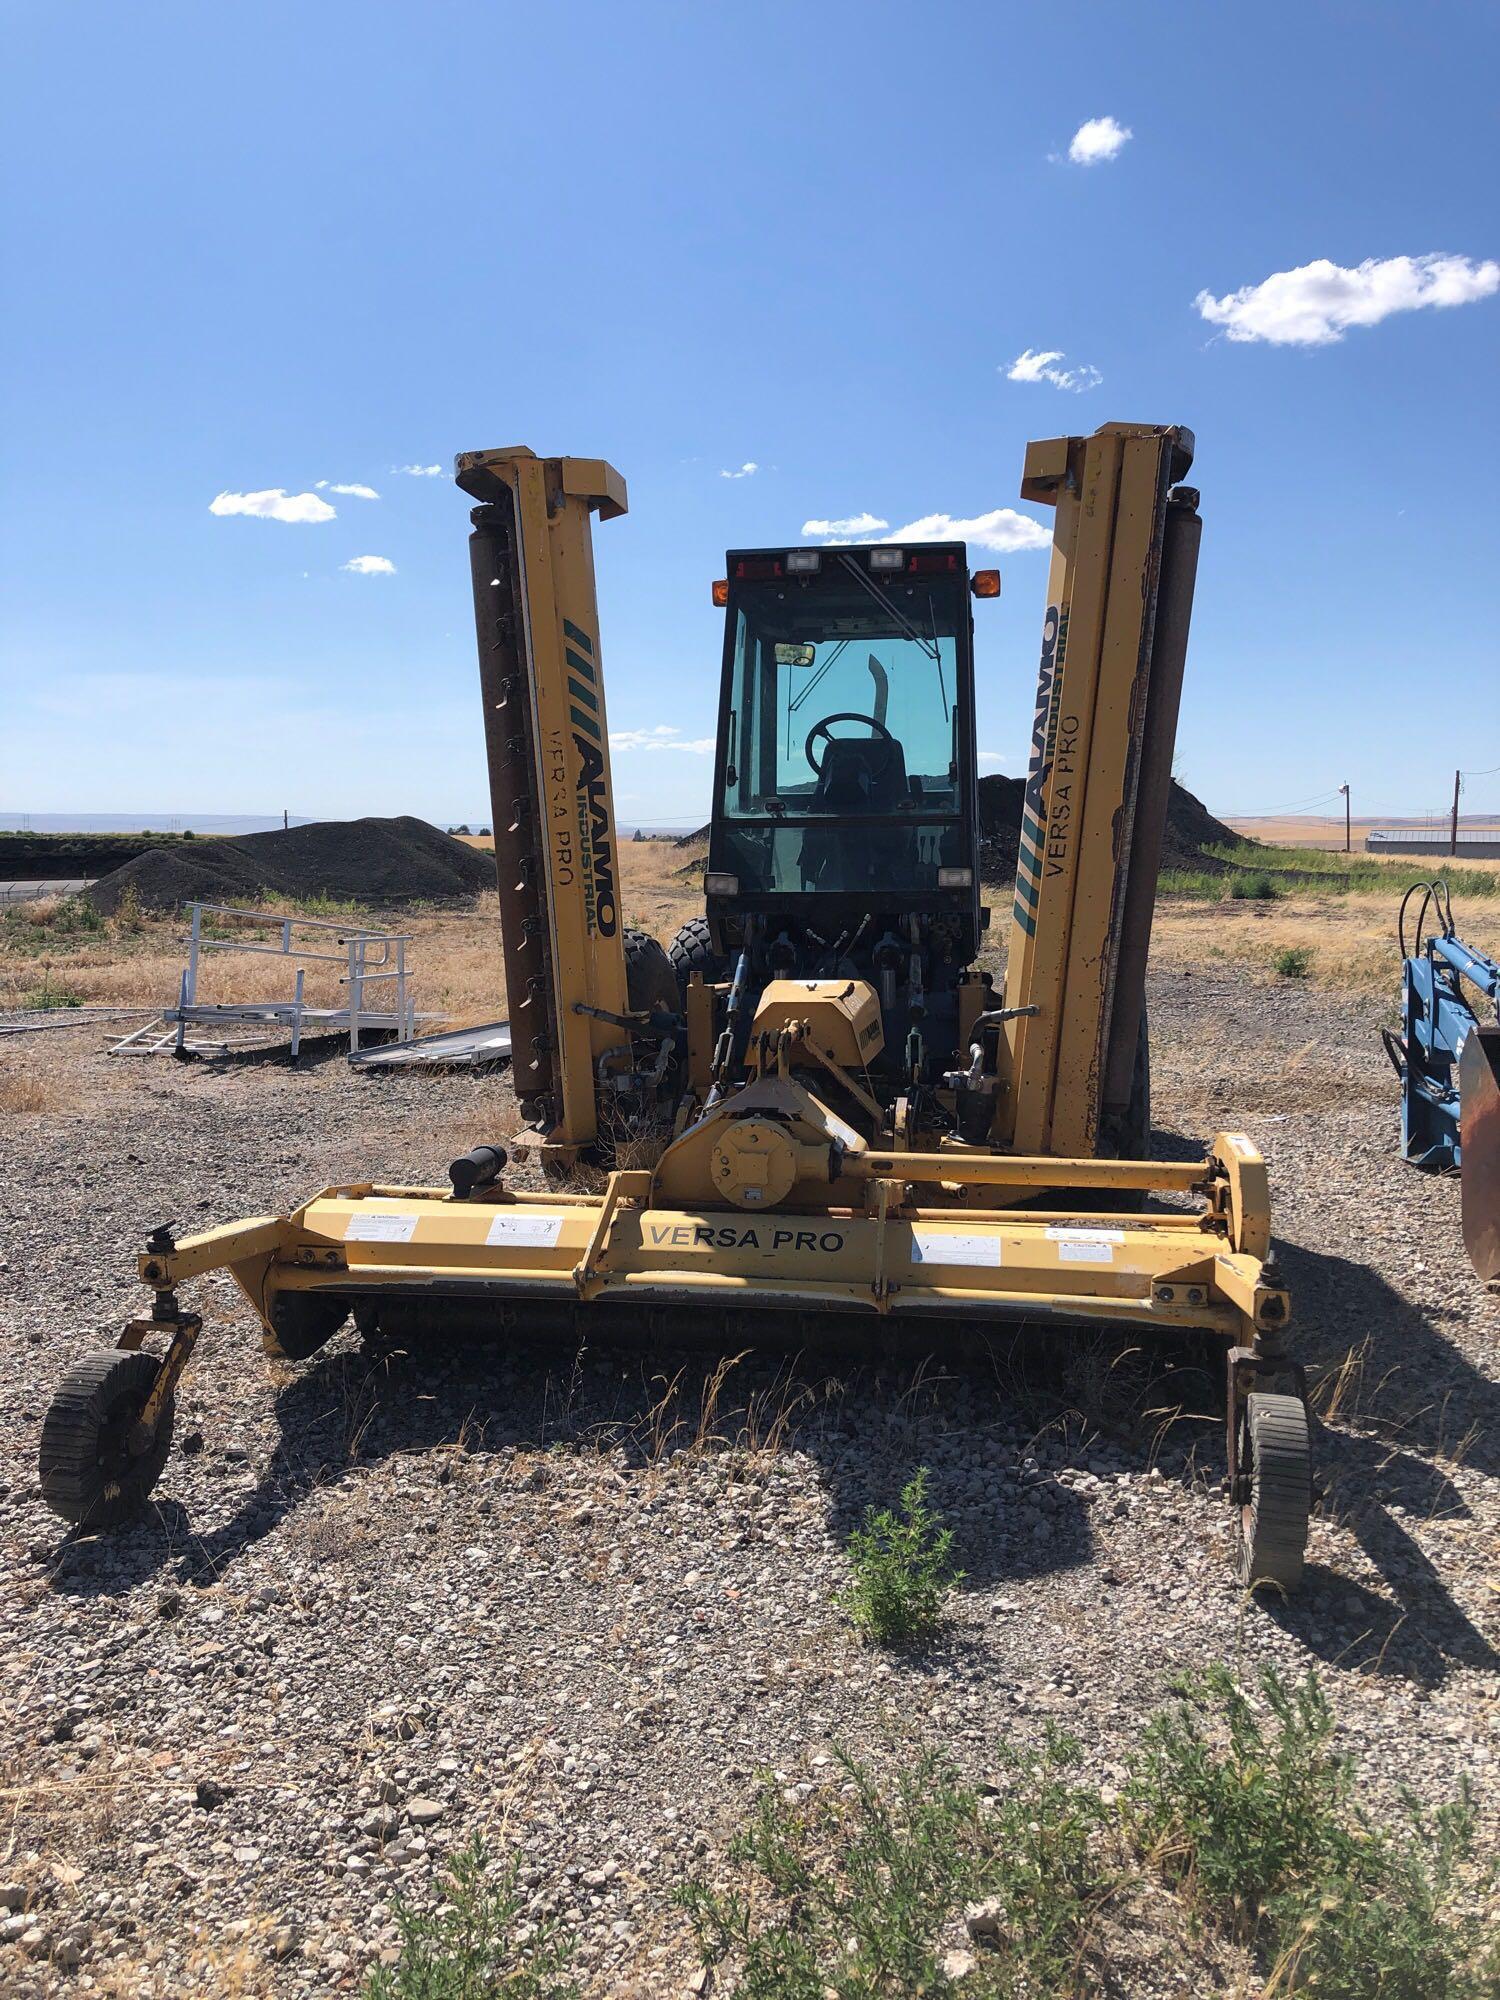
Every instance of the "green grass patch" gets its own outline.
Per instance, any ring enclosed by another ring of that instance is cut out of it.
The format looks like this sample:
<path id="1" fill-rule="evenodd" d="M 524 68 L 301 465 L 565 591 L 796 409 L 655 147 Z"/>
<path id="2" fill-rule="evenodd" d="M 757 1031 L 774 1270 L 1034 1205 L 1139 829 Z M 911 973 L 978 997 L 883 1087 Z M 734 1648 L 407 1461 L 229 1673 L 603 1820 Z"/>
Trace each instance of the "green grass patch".
<path id="1" fill-rule="evenodd" d="M 1314 957 L 1314 951 L 1308 947 L 1297 946 L 1282 948 L 1275 953 L 1272 960 L 1273 970 L 1281 977 L 1294 980 L 1306 979 L 1309 975 Z"/>
<path id="2" fill-rule="evenodd" d="M 850 1536 L 849 1555 L 853 1581 L 836 1599 L 858 1628 L 878 1644 L 892 1646 L 912 1644 L 933 1635 L 941 1624 L 943 1598 L 963 1577 L 951 1562 L 953 1536 L 927 1505 L 927 1468 L 920 1468 L 901 1493 L 899 1511 L 867 1509 L 861 1526 Z"/>
<path id="3" fill-rule="evenodd" d="M 1500 894 L 1500 872 L 1446 864 L 1442 856 L 1387 858 L 1312 849 L 1272 847 L 1252 843 L 1207 846 L 1202 853 L 1220 867 L 1162 869 L 1158 886 L 1158 895 L 1207 900 L 1269 900 L 1296 895 L 1341 897 L 1353 894 L 1389 895 L 1393 911 L 1407 888 L 1441 876 L 1457 898 L 1493 898 Z"/>
<path id="4" fill-rule="evenodd" d="M 48 979 L 42 985 L 22 995 L 19 1004 L 22 1009 L 52 1010 L 78 1008 L 85 1004 L 82 996 L 67 989 L 53 986 Z"/>
<path id="5" fill-rule="evenodd" d="M 515 1864 L 497 1869 L 482 1838 L 477 1837 L 451 1859 L 443 1885 L 443 1904 L 437 1913 L 426 1913 L 399 1899 L 394 1910 L 401 1941 L 396 1964 L 372 1971 L 363 1988 L 365 2000 L 576 2000 L 577 1986 L 565 1977 L 569 1948 L 555 1926 L 524 1923 Z"/>
<path id="6" fill-rule="evenodd" d="M 1446 880 L 1456 896 L 1493 897 L 1500 893 L 1500 873 L 1448 863 L 1443 856 L 1382 857 L 1306 848 L 1276 847 L 1239 843 L 1205 848 L 1204 853 L 1236 869 L 1271 876 L 1285 885 L 1284 893 L 1332 894 L 1387 893 L 1397 900 L 1407 887 L 1439 877 Z"/>

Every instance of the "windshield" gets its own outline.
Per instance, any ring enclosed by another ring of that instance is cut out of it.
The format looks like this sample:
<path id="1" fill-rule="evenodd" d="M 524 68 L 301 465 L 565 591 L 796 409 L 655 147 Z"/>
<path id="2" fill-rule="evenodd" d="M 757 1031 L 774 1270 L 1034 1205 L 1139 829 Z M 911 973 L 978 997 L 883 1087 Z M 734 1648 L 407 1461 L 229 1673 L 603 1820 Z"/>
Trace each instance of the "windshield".
<path id="1" fill-rule="evenodd" d="M 731 704 L 724 776 L 725 812 L 732 817 L 798 819 L 812 816 L 938 818 L 959 813 L 957 632 L 968 607 L 957 577 L 856 576 L 830 551 L 820 575 L 740 585 L 734 598 Z"/>

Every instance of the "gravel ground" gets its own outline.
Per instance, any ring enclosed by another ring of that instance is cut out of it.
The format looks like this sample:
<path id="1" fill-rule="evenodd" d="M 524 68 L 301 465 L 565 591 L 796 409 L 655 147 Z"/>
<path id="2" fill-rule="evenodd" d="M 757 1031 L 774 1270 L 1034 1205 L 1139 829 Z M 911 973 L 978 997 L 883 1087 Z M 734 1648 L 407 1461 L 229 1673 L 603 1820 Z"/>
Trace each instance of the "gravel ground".
<path id="1" fill-rule="evenodd" d="M 983 1367 L 939 1356 L 920 1369 L 745 1357 L 716 1378 L 714 1357 L 462 1345 L 377 1365 L 346 1335 L 303 1368 L 268 1364 L 228 1280 L 197 1286 L 206 1334 L 179 1398 L 178 1439 L 149 1519 L 109 1540 L 66 1544 L 38 1499 L 34 1454 L 51 1387 L 72 1357 L 113 1338 L 138 1301 L 132 1260 L 146 1227 L 265 1212 L 360 1171 L 435 1180 L 456 1151 L 511 1129 L 515 1108 L 505 1081 L 350 1076 L 339 1053 L 303 1067 L 106 1062 L 97 1029 L 28 1038 L 3 1060 L 58 1078 L 75 1110 L 13 1120 L 0 1207 L 0 1317 L 17 1386 L 0 1411 L 0 1791 L 0 1989 L 13 1995 L 348 1992 L 394 1943 L 393 1896 L 425 1898 L 445 1852 L 481 1827 L 520 1858 L 531 1904 L 573 1928 L 586 1991 L 651 1996 L 686 1992 L 693 1961 L 669 1892 L 687 1871 L 713 1867 L 763 1767 L 789 1785 L 821 1783 L 836 1743 L 881 1760 L 931 1740 L 983 1780 L 997 1745 L 1063 1718 L 1107 1780 L 1179 1669 L 1217 1659 L 1322 1670 L 1370 1798 L 1447 1796 L 1465 1771 L 1492 1813 L 1499 1760 L 1500 1315 L 1462 1256 L 1456 1184 L 1418 1179 L 1395 1160 L 1395 1094 L 1369 1001 L 1214 977 L 1158 979 L 1153 997 L 1157 1121 L 1169 1152 L 1226 1124 L 1249 1130 L 1272 1158 L 1276 1218 L 1304 1356 L 1321 1384 L 1320 1507 L 1305 1590 L 1289 1607 L 1242 1603 L 1233 1586 L 1212 1378 L 1185 1356 L 1144 1362 L 1107 1341 L 1006 1345 Z M 859 1644 L 834 1606 L 849 1526 L 925 1463 L 967 1573 L 944 1641 L 917 1655 L 885 1657 Z M 1186 1993 L 1192 1970 L 1147 1944 L 1131 1992 Z"/>

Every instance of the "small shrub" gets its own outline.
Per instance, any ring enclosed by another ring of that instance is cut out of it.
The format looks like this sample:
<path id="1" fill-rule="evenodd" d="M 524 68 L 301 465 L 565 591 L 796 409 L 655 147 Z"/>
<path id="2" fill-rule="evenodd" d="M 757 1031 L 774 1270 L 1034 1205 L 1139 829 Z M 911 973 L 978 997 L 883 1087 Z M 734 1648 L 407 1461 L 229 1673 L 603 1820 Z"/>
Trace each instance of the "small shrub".
<path id="1" fill-rule="evenodd" d="M 1226 890 L 1227 896 L 1234 900 L 1274 900 L 1284 898 L 1288 890 L 1276 877 L 1264 871 L 1258 871 L 1253 873 L 1233 875 L 1229 877 Z"/>
<path id="2" fill-rule="evenodd" d="M 725 1991 L 745 2000 L 887 2000 L 896 1995 L 1065 1996 L 1081 1989 L 1073 1976 L 1086 1944 L 1096 1886 L 1089 1841 L 1104 1811 L 1096 1795 L 1076 1791 L 1066 1774 L 1078 1753 L 1066 1738 L 1050 1733 L 1043 1750 L 1004 1755 L 1013 1784 L 987 1808 L 941 1755 L 926 1752 L 886 1784 L 841 1752 L 845 1783 L 794 1802 L 775 1785 L 762 1786 L 748 1827 L 730 1845 L 733 1886 L 690 1882 L 676 1899 L 689 1913 L 704 1965 L 735 1967 Z M 941 1940 L 967 1900 L 992 1898 L 1001 1908 L 979 1970 L 960 1987 L 942 1967 Z"/>
<path id="3" fill-rule="evenodd" d="M 1260 1701 L 1277 1726 L 1268 1737 L 1256 1705 L 1222 1665 L 1178 1682 L 1180 1704 L 1149 1721 L 1125 1791 L 1126 1815 L 1139 1845 L 1154 1857 L 1169 1880 L 1188 1885 L 1209 1904 L 1254 1916 L 1266 1896 L 1273 1895 L 1317 1861 L 1348 1798 L 1352 1777 L 1347 1763 L 1327 1748 L 1335 1719 L 1314 1676 L 1292 1690 L 1270 1669 L 1259 1681 Z M 1200 1715 L 1216 1709 L 1224 1740 L 1211 1741 Z"/>
<path id="4" fill-rule="evenodd" d="M 1496 1863 L 1475 1868 L 1476 1817 L 1467 1788 L 1430 1818 L 1407 1796 L 1395 1832 L 1372 1824 L 1356 1803 L 1354 1766 L 1329 1747 L 1335 1720 L 1314 1674 L 1294 1688 L 1266 1668 L 1252 1696 L 1221 1666 L 1178 1684 L 1185 1701 L 1149 1722 L 1121 1802 L 1124 1824 L 1135 1843 L 1200 1912 L 1244 1941 L 1272 1971 L 1267 1992 L 1316 1994 L 1320 2000 L 1483 2000 L 1500 1980 L 1500 1944 L 1463 1902 L 1483 1908 L 1496 1883 Z"/>
<path id="5" fill-rule="evenodd" d="M 1297 980 L 1307 979 L 1315 955 L 1310 947 L 1284 947 L 1276 952 L 1272 961 L 1274 970 L 1280 977 Z"/>
<path id="6" fill-rule="evenodd" d="M 370 1973 L 364 1989 L 365 2000 L 575 2000 L 577 1986 L 562 1977 L 570 1950 L 550 1924 L 521 1931 L 521 1906 L 514 1865 L 497 1876 L 490 1873 L 490 1858 L 483 1840 L 477 1837 L 450 1860 L 444 1885 L 444 1908 L 430 1915 L 397 1900 L 395 1914 L 401 1940 L 398 1962 Z"/>
<path id="7" fill-rule="evenodd" d="M 20 1004 L 23 1009 L 53 1010 L 78 1008 L 84 1004 L 81 996 L 71 991 L 53 986 L 49 977 L 45 977 L 43 985 L 23 995 Z"/>
<path id="8" fill-rule="evenodd" d="M 951 1564 L 953 1531 L 941 1525 L 927 1505 L 927 1468 L 922 1467 L 900 1494 L 900 1511 L 867 1509 L 862 1526 L 852 1533 L 848 1549 L 854 1582 L 835 1599 L 859 1628 L 881 1645 L 903 1645 L 931 1636 L 940 1625 L 943 1595 L 964 1578 Z"/>

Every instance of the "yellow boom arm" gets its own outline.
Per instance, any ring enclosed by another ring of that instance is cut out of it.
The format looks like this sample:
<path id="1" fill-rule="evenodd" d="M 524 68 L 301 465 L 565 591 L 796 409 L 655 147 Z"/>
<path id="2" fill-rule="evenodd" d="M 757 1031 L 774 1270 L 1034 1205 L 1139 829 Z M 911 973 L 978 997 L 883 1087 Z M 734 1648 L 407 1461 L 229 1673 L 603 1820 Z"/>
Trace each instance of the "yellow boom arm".
<path id="1" fill-rule="evenodd" d="M 553 1148 L 583 1148 L 597 1137 L 596 1068 L 600 1057 L 626 1043 L 626 1030 L 600 1015 L 622 1017 L 628 1006 L 608 737 L 591 541 L 591 513 L 611 519 L 627 512 L 625 481 L 602 459 L 538 458 L 524 446 L 460 454 L 454 467 L 457 484 L 474 499 L 471 558 L 515 1084 L 523 1115 Z"/>

